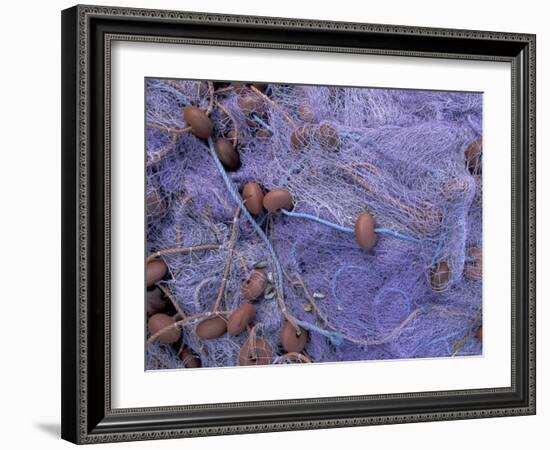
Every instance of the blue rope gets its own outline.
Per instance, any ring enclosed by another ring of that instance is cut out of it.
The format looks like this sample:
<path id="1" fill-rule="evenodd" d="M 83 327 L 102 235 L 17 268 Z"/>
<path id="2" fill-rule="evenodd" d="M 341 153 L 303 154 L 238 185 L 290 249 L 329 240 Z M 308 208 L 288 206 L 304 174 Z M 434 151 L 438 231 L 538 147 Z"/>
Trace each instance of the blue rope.
<path id="1" fill-rule="evenodd" d="M 269 131 L 272 132 L 272 130 L 270 126 L 264 121 L 255 113 L 252 113 L 252 117 L 256 122 L 257 123 L 264 128 Z"/>
<path id="2" fill-rule="evenodd" d="M 340 131 L 339 135 L 345 137 L 356 140 L 358 140 L 361 138 L 361 134 L 356 132 Z"/>
<path id="3" fill-rule="evenodd" d="M 352 228 L 342 226 L 328 221 L 315 216 L 303 213 L 292 212 L 284 209 L 282 209 L 282 213 L 287 216 L 292 217 L 305 219 L 313 221 L 330 227 L 336 230 L 348 233 L 354 234 L 354 229 Z M 411 236 L 406 235 L 391 229 L 378 227 L 373 230 L 377 233 L 384 234 L 388 234 L 394 237 L 416 243 L 421 242 L 420 239 L 415 238 Z"/>
<path id="4" fill-rule="evenodd" d="M 284 295 L 282 279 L 283 279 L 282 270 L 276 253 L 271 243 L 266 235 L 256 221 L 247 210 L 239 194 L 235 188 L 232 182 L 229 178 L 222 164 L 218 158 L 215 151 L 213 142 L 211 138 L 208 138 L 208 148 L 218 170 L 231 196 L 241 209 L 242 213 L 253 228 L 265 244 L 273 260 L 277 275 L 276 283 L 280 294 L 282 297 Z"/>
<path id="5" fill-rule="evenodd" d="M 421 242 L 421 240 L 398 232 L 397 231 L 385 228 L 374 228 L 375 233 L 387 234 L 391 235 L 397 238 L 408 241 L 417 243 Z"/>
<path id="6" fill-rule="evenodd" d="M 295 319 L 296 323 L 301 327 L 305 329 L 310 331 L 314 331 L 328 338 L 331 343 L 336 347 L 340 346 L 344 342 L 344 337 L 340 333 L 323 329 L 307 322 L 301 320 Z"/>
<path id="7" fill-rule="evenodd" d="M 338 225 L 318 217 L 303 213 L 292 212 L 285 209 L 281 209 L 282 213 L 288 216 L 293 217 L 305 219 L 314 221 L 330 227 L 336 230 L 349 233 L 354 233 L 354 229 Z"/>

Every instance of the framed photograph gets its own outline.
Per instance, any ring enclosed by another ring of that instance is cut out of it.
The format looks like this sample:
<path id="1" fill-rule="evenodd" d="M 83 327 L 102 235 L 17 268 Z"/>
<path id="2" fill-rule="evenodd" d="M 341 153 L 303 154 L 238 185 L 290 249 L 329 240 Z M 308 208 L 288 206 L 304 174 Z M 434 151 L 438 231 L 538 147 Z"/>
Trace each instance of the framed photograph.
<path id="1" fill-rule="evenodd" d="M 89 6 L 76 6 L 62 12 L 62 437 L 77 444 L 535 414 L 535 35 Z"/>

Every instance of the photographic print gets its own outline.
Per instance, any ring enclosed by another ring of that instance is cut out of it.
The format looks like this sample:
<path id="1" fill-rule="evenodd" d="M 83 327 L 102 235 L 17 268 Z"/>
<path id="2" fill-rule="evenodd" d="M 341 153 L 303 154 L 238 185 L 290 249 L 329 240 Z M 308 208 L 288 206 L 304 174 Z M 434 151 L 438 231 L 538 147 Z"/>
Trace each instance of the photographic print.
<path id="1" fill-rule="evenodd" d="M 61 436 L 68 441 L 81 444 L 528 415 L 536 414 L 536 154 L 536 35 L 525 33 L 427 27 L 80 5 L 62 11 L 62 175 Z"/>
<path id="2" fill-rule="evenodd" d="M 146 78 L 145 87 L 146 236 L 144 312 L 146 370 L 320 363 L 403 359 L 464 357 L 482 355 L 482 93 L 389 88 L 306 85 L 241 81 L 219 81 Z"/>

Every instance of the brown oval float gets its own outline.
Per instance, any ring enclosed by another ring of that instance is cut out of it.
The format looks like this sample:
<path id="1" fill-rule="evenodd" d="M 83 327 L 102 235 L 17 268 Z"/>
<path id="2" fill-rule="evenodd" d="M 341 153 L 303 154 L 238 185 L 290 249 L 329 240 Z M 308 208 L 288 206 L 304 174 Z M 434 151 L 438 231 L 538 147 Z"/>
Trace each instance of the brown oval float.
<path id="1" fill-rule="evenodd" d="M 241 293 L 244 300 L 249 301 L 253 301 L 257 299 L 265 290 L 267 285 L 267 277 L 265 271 L 262 269 L 256 269 L 252 271 L 250 276 L 243 284 L 241 289 Z"/>
<path id="2" fill-rule="evenodd" d="M 437 292 L 443 291 L 447 288 L 450 278 L 450 272 L 448 263 L 445 261 L 441 261 L 432 269 L 430 277 L 430 284 L 433 290 Z"/>
<path id="3" fill-rule="evenodd" d="M 161 312 L 165 310 L 166 305 L 166 301 L 162 297 L 162 291 L 156 286 L 151 289 L 147 289 L 147 314 L 150 316 Z"/>
<path id="4" fill-rule="evenodd" d="M 175 323 L 175 319 L 166 314 L 159 313 L 150 317 L 148 321 L 148 330 L 151 335 L 156 333 L 166 327 Z M 162 343 L 169 344 L 174 343 L 178 341 L 181 335 L 181 329 L 178 325 L 177 327 L 170 327 L 164 332 L 158 336 L 157 340 Z"/>
<path id="5" fill-rule="evenodd" d="M 146 271 L 147 287 L 151 286 L 162 279 L 166 275 L 167 271 L 167 267 L 162 259 L 154 259 L 147 263 Z"/>
<path id="6" fill-rule="evenodd" d="M 238 100 L 238 104 L 241 109 L 245 114 L 260 113 L 263 111 L 264 107 L 263 99 L 259 95 L 252 93 L 249 94 L 241 95 Z"/>
<path id="7" fill-rule="evenodd" d="M 319 129 L 319 139 L 323 148 L 333 150 L 337 148 L 339 143 L 339 139 L 337 131 L 332 125 L 328 124 L 322 124 Z"/>
<path id="8" fill-rule="evenodd" d="M 238 153 L 235 149 L 233 145 L 229 139 L 221 138 L 216 141 L 215 146 L 215 151 L 219 159 L 226 168 L 230 170 L 235 170 L 239 167 L 240 163 L 240 158 Z"/>
<path id="9" fill-rule="evenodd" d="M 193 353 L 193 351 L 188 347 L 186 347 L 180 352 L 179 357 L 183 363 L 184 367 L 189 368 L 198 368 L 202 366 L 201 362 L 200 357 Z"/>
<path id="10" fill-rule="evenodd" d="M 480 280 L 482 277 L 482 252 L 481 248 L 475 246 L 470 248 L 468 252 L 468 256 L 474 260 L 465 262 L 465 269 L 464 273 L 465 277 L 474 280 Z"/>
<path id="11" fill-rule="evenodd" d="M 259 184 L 252 182 L 247 182 L 243 188 L 242 195 L 244 202 L 245 206 L 250 213 L 256 215 L 260 214 L 263 210 L 263 200 L 264 196 L 263 191 Z"/>
<path id="12" fill-rule="evenodd" d="M 264 196 L 263 201 L 263 205 L 265 209 L 272 213 L 278 212 L 280 209 L 284 209 L 291 210 L 293 207 L 293 201 L 291 193 L 288 189 L 281 188 L 279 189 L 275 189 L 269 192 Z"/>
<path id="13" fill-rule="evenodd" d="M 201 138 L 206 139 L 212 135 L 213 131 L 213 126 L 212 122 L 205 112 L 197 107 L 190 105 L 185 107 L 183 113 L 184 119 L 188 126 L 191 126 L 192 130 L 191 129 L 192 133 Z"/>
<path id="14" fill-rule="evenodd" d="M 315 115 L 311 107 L 311 106 L 306 103 L 302 103 L 297 109 L 297 114 L 300 119 L 305 122 L 313 122 L 315 118 Z"/>
<path id="15" fill-rule="evenodd" d="M 356 219 L 355 228 L 355 237 L 357 242 L 361 248 L 367 251 L 373 248 L 377 241 L 377 236 L 374 230 L 375 226 L 375 221 L 372 215 L 365 211 Z"/>
<path id="16" fill-rule="evenodd" d="M 147 217 L 155 219 L 162 217 L 166 212 L 166 205 L 159 192 L 159 190 L 153 187 L 147 193 L 146 199 L 146 203 Z"/>
<path id="17" fill-rule="evenodd" d="M 210 340 L 208 339 L 215 339 L 221 336 L 226 332 L 227 328 L 227 323 L 222 317 L 218 316 L 216 317 L 210 318 L 202 321 L 196 328 L 196 335 L 202 339 Z"/>
<path id="18" fill-rule="evenodd" d="M 483 334 L 482 330 L 482 326 L 480 326 L 477 330 L 475 335 L 478 340 L 481 341 L 482 341 Z"/>
<path id="19" fill-rule="evenodd" d="M 243 366 L 256 365 L 269 365 L 272 361 L 272 348 L 270 344 L 264 340 L 259 338 L 250 339 L 250 337 L 242 346 L 239 353 L 239 365 Z"/>
<path id="20" fill-rule="evenodd" d="M 227 325 L 227 330 L 229 334 L 236 336 L 243 332 L 246 328 L 254 319 L 256 315 L 256 307 L 249 303 L 244 303 L 237 308 L 230 316 Z"/>
<path id="21" fill-rule="evenodd" d="M 469 144 L 465 151 L 465 157 L 468 169 L 473 174 L 480 174 L 482 171 L 482 138 L 480 137 Z"/>
<path id="22" fill-rule="evenodd" d="M 261 92 L 263 93 L 266 91 L 267 87 L 267 83 L 252 83 L 251 85 L 253 86 Z"/>
<path id="23" fill-rule="evenodd" d="M 305 147 L 310 143 L 311 139 L 314 134 L 312 127 L 308 125 L 304 125 L 295 129 L 291 135 L 290 142 L 293 148 L 297 150 L 301 149 Z"/>
<path id="24" fill-rule="evenodd" d="M 294 326 L 289 322 L 285 321 L 284 325 L 282 326 L 280 334 L 280 338 L 281 344 L 286 351 L 290 353 L 293 352 L 300 353 L 305 347 L 307 342 L 308 336 L 308 332 L 300 327 L 298 327 L 300 331 L 298 334 Z"/>

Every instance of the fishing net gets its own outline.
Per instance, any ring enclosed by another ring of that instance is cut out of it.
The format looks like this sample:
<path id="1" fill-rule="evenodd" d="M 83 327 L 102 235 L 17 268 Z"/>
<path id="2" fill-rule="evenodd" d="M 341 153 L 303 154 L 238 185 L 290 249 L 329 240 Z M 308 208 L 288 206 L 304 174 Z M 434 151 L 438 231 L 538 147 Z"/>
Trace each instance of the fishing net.
<path id="1" fill-rule="evenodd" d="M 273 348 L 272 363 L 345 361 L 471 355 L 481 354 L 480 332 L 482 304 L 481 275 L 468 269 L 482 265 L 471 251 L 482 247 L 481 153 L 472 166 L 468 149 L 482 138 L 482 95 L 478 93 L 269 84 L 265 90 L 247 85 L 176 80 L 148 79 L 146 85 L 147 219 L 147 252 L 164 260 L 169 272 L 159 283 L 172 301 L 171 309 L 182 329 L 181 339 L 172 344 L 147 342 L 146 369 L 177 368 L 185 365 L 178 356 L 181 348 L 190 348 L 204 367 L 237 366 L 240 352 L 252 333 Z M 235 337 L 226 333 L 215 339 L 201 339 L 195 328 L 214 309 L 217 297 L 224 320 L 244 302 L 242 286 L 257 266 L 267 273 L 267 288 L 255 304 L 257 312 L 253 327 Z M 284 187 L 292 194 L 294 215 L 264 212 L 254 217 L 238 213 L 239 204 L 230 187 L 239 195 L 245 183 L 257 182 L 265 192 Z M 307 343 L 300 355 L 287 355 L 280 342 L 280 329 L 288 318 L 309 332 Z M 366 210 L 376 219 L 377 244 L 368 252 L 359 247 L 352 232 L 357 217 Z M 194 135 L 181 112 L 190 104 L 208 113 L 214 129 L 211 143 Z M 237 170 L 221 169 L 211 144 L 221 137 L 232 139 L 241 161 Z M 434 286 L 433 273 L 443 261 L 446 265 L 444 286 Z M 310 219 L 319 218 L 334 226 Z"/>

